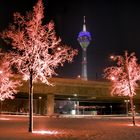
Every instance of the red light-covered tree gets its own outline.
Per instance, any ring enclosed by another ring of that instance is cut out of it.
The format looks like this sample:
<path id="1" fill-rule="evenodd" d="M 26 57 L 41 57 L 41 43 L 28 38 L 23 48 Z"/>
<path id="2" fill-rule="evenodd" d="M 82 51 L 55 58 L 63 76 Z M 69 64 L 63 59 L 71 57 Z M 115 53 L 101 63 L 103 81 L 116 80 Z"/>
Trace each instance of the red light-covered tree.
<path id="1" fill-rule="evenodd" d="M 10 59 L 9 55 L 11 54 L 3 53 L 2 53 L 0 49 L 0 60 L 1 58 L 0 65 L 0 100 L 2 101 L 8 98 L 12 99 L 14 98 L 14 94 L 16 94 L 18 92 L 17 87 L 21 85 L 20 81 L 15 79 L 14 76 L 15 76 L 12 72 L 11 67 L 10 69 L 9 57 Z"/>
<path id="2" fill-rule="evenodd" d="M 29 93 L 30 97 L 29 102 L 30 100 L 29 111 L 29 132 L 33 132 L 33 82 L 35 82 L 38 80 L 49 85 L 51 85 L 47 78 L 51 78 L 55 74 L 55 69 L 59 66 L 63 66 L 64 62 L 71 62 L 73 58 L 77 53 L 77 50 L 73 49 L 72 48 L 62 44 L 61 39 L 56 37 L 55 29 L 54 28 L 54 24 L 52 21 L 45 25 L 42 25 L 42 20 L 44 16 L 43 9 L 44 11 L 42 0 L 38 0 L 37 4 L 33 7 L 33 11 L 26 14 L 26 16 L 23 16 L 19 13 L 15 13 L 14 16 L 14 24 L 10 25 L 8 30 L 4 31 L 2 35 L 4 39 L 9 39 L 12 44 L 12 45 L 15 50 L 14 56 L 11 60 L 12 63 L 16 64 L 18 71 L 23 74 L 24 79 L 29 80 Z"/>
<path id="3" fill-rule="evenodd" d="M 129 56 L 127 51 L 125 51 L 125 55 L 123 56 L 120 55 L 112 57 L 112 60 L 117 61 L 117 66 L 114 66 L 106 68 L 104 71 L 105 75 L 104 73 L 105 78 L 111 80 L 112 82 L 112 89 L 111 94 L 121 96 L 128 96 L 130 98 L 130 102 L 132 114 L 133 120 L 133 125 L 135 125 L 135 110 L 134 105 L 133 98 L 136 94 L 136 89 L 138 86 L 137 81 L 140 80 L 140 65 L 138 64 L 137 63 L 137 59 L 135 55 L 135 53 L 131 53 Z"/>

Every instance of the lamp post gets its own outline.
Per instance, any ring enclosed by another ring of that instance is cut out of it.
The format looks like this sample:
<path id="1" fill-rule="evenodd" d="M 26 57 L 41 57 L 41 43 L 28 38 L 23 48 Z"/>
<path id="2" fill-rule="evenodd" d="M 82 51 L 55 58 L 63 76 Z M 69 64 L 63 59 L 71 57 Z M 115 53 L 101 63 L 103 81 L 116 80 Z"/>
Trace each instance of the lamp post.
<path id="1" fill-rule="evenodd" d="M 128 117 L 128 102 L 129 104 L 130 100 L 124 100 L 124 101 L 126 104 L 126 114 Z"/>
<path id="2" fill-rule="evenodd" d="M 112 105 L 110 105 L 110 113 L 112 116 Z"/>
<path id="3" fill-rule="evenodd" d="M 42 97 L 40 95 L 38 99 L 39 99 L 39 115 L 41 115 L 41 101 Z"/>

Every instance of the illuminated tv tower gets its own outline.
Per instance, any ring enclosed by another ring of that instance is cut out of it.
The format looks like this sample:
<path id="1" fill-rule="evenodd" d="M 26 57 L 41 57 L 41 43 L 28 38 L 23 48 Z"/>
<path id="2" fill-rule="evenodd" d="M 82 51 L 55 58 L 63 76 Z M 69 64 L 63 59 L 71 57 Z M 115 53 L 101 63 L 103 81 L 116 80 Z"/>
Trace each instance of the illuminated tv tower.
<path id="1" fill-rule="evenodd" d="M 86 29 L 85 16 L 84 16 L 83 31 L 79 32 L 78 37 L 78 39 L 77 39 L 79 43 L 82 48 L 82 73 L 81 77 L 83 80 L 87 80 L 87 53 L 86 53 L 88 45 L 90 44 L 91 39 L 91 35 L 90 34 Z"/>

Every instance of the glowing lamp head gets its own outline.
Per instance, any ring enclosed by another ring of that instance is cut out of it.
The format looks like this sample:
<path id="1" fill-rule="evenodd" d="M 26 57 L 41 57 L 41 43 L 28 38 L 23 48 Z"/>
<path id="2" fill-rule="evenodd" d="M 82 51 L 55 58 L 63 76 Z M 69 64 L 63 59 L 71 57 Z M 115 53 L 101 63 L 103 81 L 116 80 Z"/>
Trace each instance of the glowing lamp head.
<path id="1" fill-rule="evenodd" d="M 115 61 L 117 58 L 117 56 L 111 55 L 110 58 L 111 60 Z"/>
<path id="2" fill-rule="evenodd" d="M 79 76 L 78 74 L 77 78 L 81 78 L 80 74 Z"/>
<path id="3" fill-rule="evenodd" d="M 110 59 L 112 59 L 113 61 L 114 57 L 113 54 L 112 56 L 111 54 Z"/>
<path id="4" fill-rule="evenodd" d="M 111 81 L 115 81 L 116 78 L 113 76 L 111 76 L 110 79 Z"/>
<path id="5" fill-rule="evenodd" d="M 59 51 L 62 49 L 59 47 L 56 49 Z"/>

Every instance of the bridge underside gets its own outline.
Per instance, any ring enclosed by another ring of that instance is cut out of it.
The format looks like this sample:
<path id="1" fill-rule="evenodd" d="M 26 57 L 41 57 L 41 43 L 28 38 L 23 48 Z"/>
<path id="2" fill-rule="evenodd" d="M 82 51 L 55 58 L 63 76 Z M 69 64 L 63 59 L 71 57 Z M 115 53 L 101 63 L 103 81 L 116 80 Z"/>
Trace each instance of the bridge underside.
<path id="1" fill-rule="evenodd" d="M 81 113 L 81 109 L 87 110 L 91 112 L 97 110 L 101 113 L 107 114 L 120 113 L 126 113 L 126 105 L 127 105 L 125 101 L 130 99 L 127 97 L 123 97 L 111 96 L 110 93 L 111 85 L 109 82 L 91 81 L 84 81 L 77 79 L 68 79 L 58 78 L 54 78 L 49 81 L 55 85 L 53 86 L 48 86 L 44 84 L 40 83 L 35 83 L 34 86 L 34 112 L 37 114 L 44 114 L 51 115 L 55 113 L 60 113 L 60 109 L 62 111 L 63 106 L 65 109 L 63 110 L 70 110 L 68 111 L 63 111 L 65 112 L 69 112 L 69 114 L 71 110 L 76 110 L 77 113 Z M 28 82 L 25 82 L 22 87 L 19 88 L 19 92 L 14 100 L 5 100 L 2 104 L 1 106 L 1 110 L 6 112 L 8 110 L 12 112 L 28 112 Z M 136 106 L 136 110 L 140 111 L 140 94 L 139 96 L 140 91 L 138 88 L 137 90 L 137 95 L 134 100 Z M 11 104 L 14 106 L 11 110 L 10 108 Z M 128 106 L 130 109 L 129 105 Z"/>

